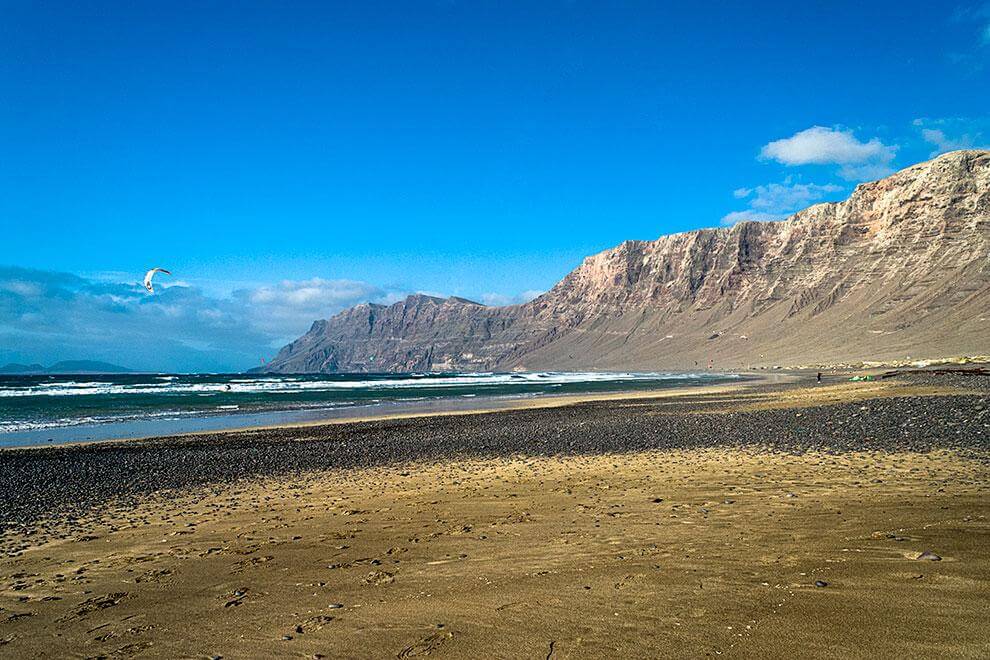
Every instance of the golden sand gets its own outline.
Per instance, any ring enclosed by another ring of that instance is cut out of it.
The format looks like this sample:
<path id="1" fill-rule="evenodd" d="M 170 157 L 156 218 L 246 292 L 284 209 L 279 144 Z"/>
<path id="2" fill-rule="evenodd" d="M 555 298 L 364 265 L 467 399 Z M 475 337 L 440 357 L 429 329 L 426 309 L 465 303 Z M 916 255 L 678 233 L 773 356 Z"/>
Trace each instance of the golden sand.
<path id="1" fill-rule="evenodd" d="M 71 652 L 87 656 L 229 657 L 303 656 L 348 657 L 678 657 L 720 654 L 741 657 L 985 657 L 990 650 L 987 466 L 950 455 L 766 455 L 724 449 L 556 459 L 519 458 L 319 474 L 297 479 L 259 482 L 173 498 L 158 498 L 91 524 L 86 536 L 46 543 L 2 564 L 2 654 L 15 658 Z M 941 555 L 941 562 L 914 559 L 926 549 Z"/>
<path id="2" fill-rule="evenodd" d="M 0 657 L 401 657 L 498 658 L 702 657 L 990 657 L 990 468 L 986 462 L 954 453 L 813 453 L 798 455 L 726 448 L 553 458 L 516 457 L 319 472 L 290 478 L 262 479 L 146 498 L 134 506 L 119 506 L 74 527 L 70 537 L 42 536 L 22 555 L 0 560 Z M 840 384 L 770 397 L 783 406 L 885 395 L 887 384 Z M 772 405 L 755 395 L 735 400 L 738 407 Z M 928 550 L 941 560 L 917 559 Z"/>

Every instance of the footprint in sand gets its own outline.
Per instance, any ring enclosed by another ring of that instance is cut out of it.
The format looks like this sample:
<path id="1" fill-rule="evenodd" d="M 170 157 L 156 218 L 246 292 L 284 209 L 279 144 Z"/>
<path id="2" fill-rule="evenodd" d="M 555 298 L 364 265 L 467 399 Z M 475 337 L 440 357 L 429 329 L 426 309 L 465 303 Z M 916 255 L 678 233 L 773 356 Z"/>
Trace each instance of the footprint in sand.
<path id="1" fill-rule="evenodd" d="M 296 633 L 318 631 L 333 621 L 335 617 L 324 615 L 318 615 L 308 619 L 302 624 L 296 627 Z"/>
<path id="2" fill-rule="evenodd" d="M 153 645 L 152 642 L 137 642 L 122 646 L 112 652 L 109 657 L 114 658 L 120 658 L 136 656 L 145 651 Z"/>
<path id="3" fill-rule="evenodd" d="M 414 644 L 405 648 L 397 654 L 397 658 L 403 658 L 429 655 L 453 637 L 452 633 L 441 631 L 430 635 L 426 637 Z"/>
<path id="4" fill-rule="evenodd" d="M 495 608 L 495 612 L 500 612 L 510 610 L 516 610 L 520 609 L 527 610 L 532 607 L 529 603 L 525 602 L 512 602 L 501 605 Z M 541 603 L 536 603 L 537 606 Z"/>
<path id="5" fill-rule="evenodd" d="M 252 554 L 260 549 L 260 544 L 253 544 L 237 548 L 232 549 L 236 554 L 247 555 Z"/>
<path id="6" fill-rule="evenodd" d="M 174 572 L 170 569 L 165 568 L 165 569 L 150 570 L 135 578 L 135 583 L 150 582 L 161 583 L 167 581 Z"/>
<path id="7" fill-rule="evenodd" d="M 369 573 L 367 577 L 362 580 L 363 583 L 376 585 L 380 586 L 394 582 L 394 574 L 386 571 L 374 571 Z"/>
<path id="8" fill-rule="evenodd" d="M 275 558 L 267 554 L 266 556 L 254 557 L 237 562 L 231 571 L 231 574 L 235 574 L 243 572 L 249 568 L 254 568 L 271 561 Z"/>
<path id="9" fill-rule="evenodd" d="M 117 605 L 127 596 L 127 592 L 117 592 L 91 598 L 84 601 L 77 606 L 71 615 L 62 618 L 62 619 L 80 618 L 94 612 L 106 609 Z"/>
<path id="10" fill-rule="evenodd" d="M 615 589 L 623 589 L 631 583 L 641 578 L 645 577 L 644 574 L 639 573 L 635 574 L 626 575 L 613 585 Z"/>

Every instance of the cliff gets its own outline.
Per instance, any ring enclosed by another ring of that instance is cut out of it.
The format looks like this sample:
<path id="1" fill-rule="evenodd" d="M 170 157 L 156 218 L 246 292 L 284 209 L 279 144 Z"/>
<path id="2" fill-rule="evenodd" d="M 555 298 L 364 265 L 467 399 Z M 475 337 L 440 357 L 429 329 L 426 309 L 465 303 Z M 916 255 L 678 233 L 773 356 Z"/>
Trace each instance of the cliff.
<path id="1" fill-rule="evenodd" d="M 986 353 L 990 347 L 990 151 L 956 151 L 903 170 L 881 180 L 859 185 L 846 202 L 818 204 L 779 222 L 744 222 L 728 228 L 698 230 L 665 236 L 653 241 L 630 241 L 588 258 L 552 289 L 526 305 L 488 307 L 462 299 L 415 295 L 390 306 L 363 304 L 313 324 L 309 332 L 283 349 L 266 369 L 279 372 L 550 369 L 683 369 L 712 362 L 719 368 Z"/>

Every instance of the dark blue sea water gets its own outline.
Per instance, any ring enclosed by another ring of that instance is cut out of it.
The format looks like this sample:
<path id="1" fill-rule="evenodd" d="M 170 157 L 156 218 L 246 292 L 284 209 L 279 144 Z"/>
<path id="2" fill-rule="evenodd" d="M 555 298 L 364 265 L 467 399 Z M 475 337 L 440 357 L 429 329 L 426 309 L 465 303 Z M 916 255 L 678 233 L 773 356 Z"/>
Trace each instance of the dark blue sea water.
<path id="1" fill-rule="evenodd" d="M 165 434 L 381 414 L 410 410 L 455 410 L 488 405 L 524 397 L 663 388 L 718 382 L 739 376 L 719 374 L 527 372 L 466 374 L 448 373 L 300 375 L 195 374 L 58 375 L 0 376 L 0 446 L 68 442 Z"/>

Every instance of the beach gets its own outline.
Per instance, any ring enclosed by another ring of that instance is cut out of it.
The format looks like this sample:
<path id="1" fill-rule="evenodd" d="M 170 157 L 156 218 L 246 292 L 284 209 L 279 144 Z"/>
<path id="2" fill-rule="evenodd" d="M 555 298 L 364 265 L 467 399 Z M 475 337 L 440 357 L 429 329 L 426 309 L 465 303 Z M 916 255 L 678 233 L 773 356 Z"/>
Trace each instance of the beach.
<path id="1" fill-rule="evenodd" d="M 639 392 L 750 380 L 761 376 L 709 371 L 690 372 L 557 372 L 469 373 L 447 372 L 323 374 L 168 374 L 146 373 L 104 374 L 0 374 L 0 447 L 71 444 L 298 425 L 529 407 L 546 399 L 574 401 L 617 394 L 627 397 Z"/>
<path id="2" fill-rule="evenodd" d="M 922 372 L 863 382 L 797 373 L 791 380 L 560 400 L 515 410 L 404 417 L 0 452 L 2 543 L 0 566 L 0 655 L 108 657 L 534 657 L 984 657 L 989 653 L 990 523 L 990 377 L 973 372 Z"/>

